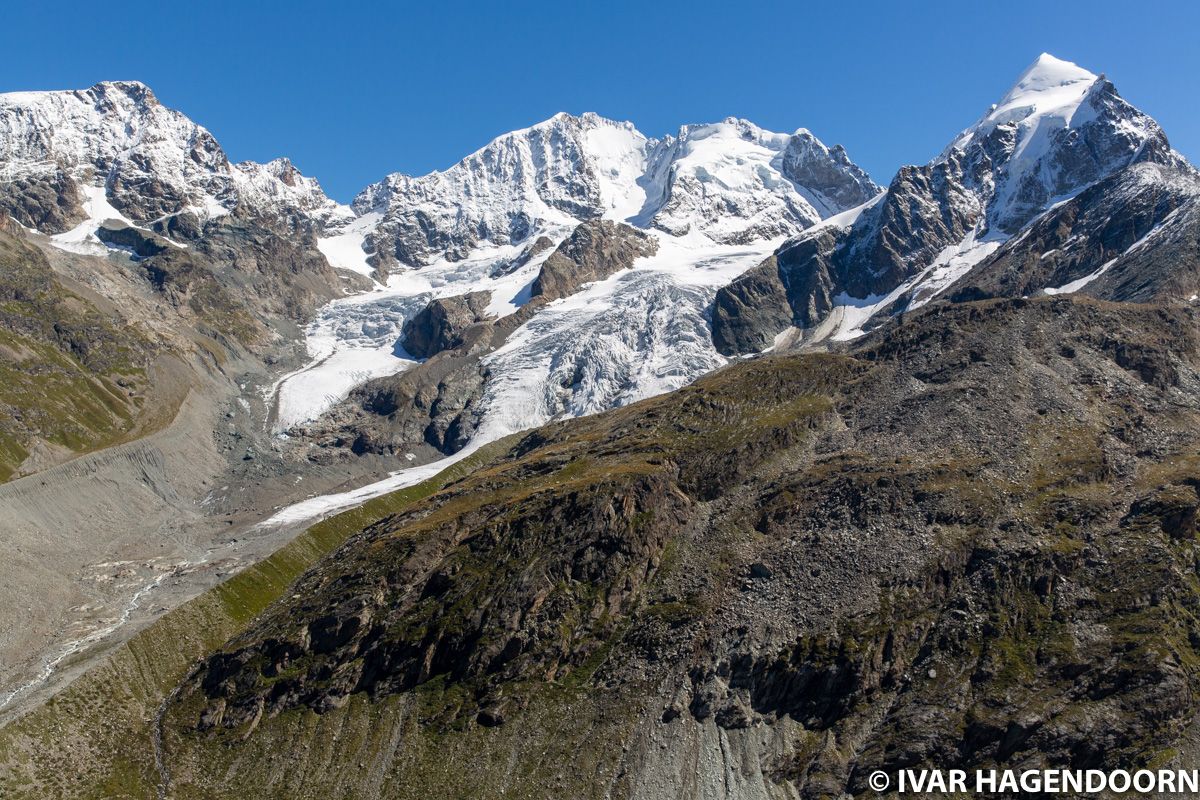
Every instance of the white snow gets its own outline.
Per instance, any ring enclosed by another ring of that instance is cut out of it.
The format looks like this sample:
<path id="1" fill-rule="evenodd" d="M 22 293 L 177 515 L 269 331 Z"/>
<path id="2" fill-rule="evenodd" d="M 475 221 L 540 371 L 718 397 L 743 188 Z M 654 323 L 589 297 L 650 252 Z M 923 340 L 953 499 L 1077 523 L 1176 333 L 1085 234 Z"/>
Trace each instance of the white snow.
<path id="1" fill-rule="evenodd" d="M 1085 276 L 1058 287 L 1047 287 L 1042 290 L 1048 295 L 1069 294 L 1078 291 L 1101 276 L 1106 272 L 1116 263 L 1117 259 L 1115 258 L 1108 261 L 1095 271 Z"/>
<path id="2" fill-rule="evenodd" d="M 1017 146 L 1008 163 L 1019 167 L 1030 163 L 1043 154 L 1051 131 L 1084 122 L 1075 118 L 1089 90 L 1097 79 L 1096 75 L 1074 64 L 1043 52 L 1022 74 L 1000 101 L 976 123 L 961 134 L 948 149 L 963 149 L 973 138 L 985 136 L 999 125 L 1016 122 L 1018 129 Z"/>
<path id="3" fill-rule="evenodd" d="M 282 525 L 327 516 L 391 491 L 420 482 L 498 438 L 563 417 L 593 413 L 681 387 L 727 362 L 713 347 L 704 311 L 717 289 L 767 257 L 781 241 L 770 240 L 743 247 L 716 245 L 698 233 L 678 239 L 655 232 L 661 247 L 655 255 L 638 260 L 633 267 L 546 306 L 486 360 L 494 378 L 485 391 L 481 424 L 466 448 L 451 457 L 423 466 L 396 471 L 379 481 L 352 491 L 311 498 L 277 512 L 261 525 Z M 409 310 L 417 308 L 437 293 L 454 293 L 504 285 L 505 279 L 476 278 L 490 265 L 514 256 L 519 247 L 488 248 L 467 266 L 440 262 L 428 281 L 419 279 L 429 268 L 408 274 L 409 285 L 389 284 L 388 289 L 334 303 L 322 331 L 309 333 L 315 354 L 330 346 L 345 357 L 384 358 L 387 343 L 398 334 L 405 312 L 393 309 L 389 316 L 370 304 L 412 300 Z M 350 386 L 344 372 L 335 372 L 326 360 L 282 380 L 279 387 L 280 419 L 276 429 L 286 429 L 283 419 L 312 418 L 330 406 L 329 399 Z M 341 335 L 356 333 L 359 322 L 348 322 L 355 314 L 389 327 L 380 337 L 336 339 L 341 319 Z M 392 373 L 413 364 L 392 357 Z M 521 271 L 531 281 L 538 268 L 529 265 Z M 292 402 L 299 413 L 283 410 Z"/>
<path id="4" fill-rule="evenodd" d="M 636 216 L 647 202 L 647 193 L 639 181 L 646 169 L 648 139 L 629 123 L 615 123 L 592 114 L 585 114 L 583 118 L 592 123 L 583 135 L 587 150 L 592 156 L 598 181 L 602 213 L 607 218 L 624 221 Z"/>
<path id="5" fill-rule="evenodd" d="M 281 432 L 296 425 L 312 421 L 346 397 L 357 386 L 369 380 L 401 372 L 417 363 L 399 344 L 404 323 L 435 298 L 477 291 L 491 291 L 492 297 L 486 312 L 495 317 L 506 316 L 529 299 L 529 287 L 553 247 L 510 274 L 491 277 L 490 270 L 521 255 L 521 245 L 484 246 L 462 261 L 441 260 L 419 270 L 409 270 L 391 275 L 386 285 L 378 285 L 374 291 L 339 299 L 322 307 L 306 331 L 306 345 L 310 361 L 305 367 L 281 377 L 268 392 L 268 400 L 275 399 L 274 429 Z"/>
<path id="6" fill-rule="evenodd" d="M 780 170 L 780 160 L 791 139 L 789 135 L 766 131 L 745 120 L 730 118 L 718 123 L 684 126 L 676 139 L 667 141 L 657 154 L 662 196 L 660 205 L 647 207 L 635 221 L 641 225 L 655 225 L 677 236 L 696 229 L 716 242 L 731 241 L 759 229 L 777 236 L 794 234 L 820 221 L 824 217 Z"/>
<path id="7" fill-rule="evenodd" d="M 377 225 L 382 216 L 379 212 L 368 212 L 345 225 L 335 235 L 317 238 L 317 247 L 333 267 L 349 270 L 373 278 L 374 269 L 367 261 L 368 253 L 363 249 L 366 237 Z"/>
<path id="8" fill-rule="evenodd" d="M 998 249 L 1005 242 L 1005 236 L 993 234 L 977 240 L 980 226 L 978 224 L 959 244 L 946 247 L 916 281 L 914 298 L 907 308 L 913 310 L 927 304 L 970 270 L 978 263 Z"/>
<path id="9" fill-rule="evenodd" d="M 0 182 L 29 177 L 51 176 L 62 170 L 84 189 L 93 208 L 88 217 L 97 219 L 101 211 L 90 189 L 100 186 L 117 187 L 116 205 L 124 207 L 119 198 L 136 194 L 138 185 L 154 182 L 164 189 L 165 216 L 190 210 L 206 220 L 224 216 L 241 203 L 264 215 L 305 216 L 322 221 L 345 218 L 353 212 L 328 199 L 314 180 L 300 175 L 285 158 L 263 164 L 247 163 L 232 165 L 212 135 L 184 115 L 161 105 L 146 86 L 137 82 L 103 82 L 82 91 L 24 92 L 0 94 Z M 110 213 L 107 218 L 130 220 Z"/>
<path id="10" fill-rule="evenodd" d="M 104 255 L 109 248 L 95 236 L 97 229 L 107 220 L 119 221 L 128 225 L 133 224 L 108 202 L 104 187 L 86 186 L 81 188 L 85 199 L 81 205 L 87 218 L 71 230 L 50 237 L 51 243 L 62 250 L 89 255 Z"/>
<path id="11" fill-rule="evenodd" d="M 780 242 L 774 239 L 745 246 L 715 245 L 697 233 L 682 239 L 655 233 L 661 245 L 657 253 L 639 260 L 630 268 L 549 305 L 511 335 L 505 345 L 485 359 L 493 378 L 486 388 L 477 438 L 488 441 L 559 418 L 593 413 L 679 388 L 727 362 L 714 348 L 705 313 L 717 289 L 767 257 Z"/>
<path id="12" fill-rule="evenodd" d="M 84 196 L 81 206 L 87 218 L 70 230 L 50 237 L 51 244 L 65 251 L 86 255 L 104 255 L 110 250 L 118 250 L 123 249 L 102 242 L 95 233 L 105 222 L 113 221 L 144 230 L 123 215 L 108 202 L 105 187 L 85 186 L 80 190 Z M 181 249 L 186 249 L 186 245 L 175 242 L 166 237 L 160 237 L 165 242 Z"/>
<path id="13" fill-rule="evenodd" d="M 616 122 L 588 112 L 578 118 L 564 113 L 531 127 L 503 135 L 448 169 L 419 177 L 394 174 L 366 188 L 353 202 L 357 213 L 381 212 L 375 230 L 415 246 L 406 248 L 407 258 L 425 264 L 445 255 L 423 241 L 425 228 L 432 227 L 455 248 L 470 247 L 481 237 L 491 244 L 508 244 L 516 229 L 524 239 L 598 216 L 681 235 L 697 230 L 716 242 L 741 242 L 795 234 L 821 219 L 844 210 L 814 189 L 798 185 L 784 175 L 783 161 L 791 145 L 801 141 L 806 162 L 826 160 L 828 168 L 848 174 L 854 170 L 803 128 L 793 135 L 765 131 L 744 120 L 730 118 L 718 123 L 682 126 L 677 136 L 649 139 L 627 122 Z M 854 172 L 855 180 L 867 181 L 864 174 Z"/>

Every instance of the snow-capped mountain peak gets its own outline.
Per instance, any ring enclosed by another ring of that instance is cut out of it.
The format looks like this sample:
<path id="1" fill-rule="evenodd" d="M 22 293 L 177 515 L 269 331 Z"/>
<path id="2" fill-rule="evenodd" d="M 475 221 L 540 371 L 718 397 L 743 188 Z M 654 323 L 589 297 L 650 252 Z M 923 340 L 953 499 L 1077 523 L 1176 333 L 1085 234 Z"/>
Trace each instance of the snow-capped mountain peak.
<path id="1" fill-rule="evenodd" d="M 963 149 L 973 138 L 985 136 L 1000 125 L 1010 123 L 1018 124 L 1028 132 L 1044 125 L 1061 128 L 1069 125 L 1098 76 L 1074 64 L 1043 53 L 1024 71 L 1013 86 L 981 119 L 955 139 L 948 149 Z"/>
<path id="2" fill-rule="evenodd" d="M 979 194 L 988 207 L 986 229 L 1011 235 L 1051 203 L 1070 197 L 1084 187 L 1137 160 L 1179 161 L 1156 122 L 1124 100 L 1106 78 L 1071 63 L 1043 53 L 1023 72 L 1009 91 L 974 124 L 960 133 L 934 163 L 958 164 L 966 174 L 962 181 Z"/>
<path id="3" fill-rule="evenodd" d="M 369 238 L 382 264 L 423 265 L 443 256 L 460 260 L 480 243 L 503 244 L 522 240 L 538 229 L 572 228 L 579 220 L 635 212 L 644 201 L 644 195 L 630 179 L 641 173 L 650 143 L 631 124 L 612 121 L 594 114 L 574 116 L 562 112 L 538 124 L 501 135 L 448 169 L 417 177 L 395 173 L 363 190 L 352 204 L 358 215 L 378 213 L 381 221 Z"/>
<path id="4" fill-rule="evenodd" d="M 386 269 L 398 263 L 416 267 L 441 259 L 460 260 L 481 245 L 508 245 L 538 233 L 560 234 L 584 220 L 604 217 L 681 236 L 694 232 L 725 245 L 764 240 L 793 234 L 828 216 L 863 202 L 879 190 L 840 148 L 828 149 L 803 128 L 793 135 L 768 132 L 745 120 L 731 117 L 717 123 L 682 126 L 677 135 L 655 140 L 639 132 L 632 123 L 614 121 L 589 112 L 578 116 L 561 113 L 535 125 L 505 134 L 446 170 L 419 177 L 394 174 L 362 191 L 352 206 L 359 215 L 378 214 L 379 222 L 365 238 L 365 246 Z"/>
<path id="5" fill-rule="evenodd" d="M 891 314 L 930 302 L 1041 215 L 1092 186 L 1142 161 L 1190 171 L 1185 160 L 1171 149 L 1159 124 L 1124 100 L 1109 80 L 1068 62 L 1043 53 L 1027 68 L 1002 98 L 927 165 L 901 167 L 882 198 L 838 231 L 826 226 L 802 234 L 776 251 L 778 276 L 768 269 L 738 278 L 717 300 L 723 309 L 749 308 L 749 298 L 773 294 L 772 305 L 714 321 L 723 345 L 730 352 L 754 352 L 771 343 L 787 317 L 810 338 L 853 338 Z"/>
<path id="6" fill-rule="evenodd" d="M 338 215 L 337 206 L 326 197 L 314 180 L 302 177 L 286 159 L 263 165 L 248 162 L 234 166 L 212 134 L 183 114 L 163 105 L 145 84 L 135 81 L 101 82 L 85 90 L 0 93 L 0 205 L 28 227 L 55 234 L 89 220 L 88 199 L 101 189 L 108 205 L 130 221 L 144 225 L 185 212 L 204 222 L 238 210 L 255 217 L 283 219 L 292 224 L 313 217 Z"/>
<path id="7" fill-rule="evenodd" d="M 683 126 L 676 138 L 666 140 L 658 155 L 661 163 L 652 166 L 652 184 L 658 186 L 662 197 L 657 207 L 648 208 L 639 221 L 677 236 L 696 230 L 716 242 L 734 244 L 793 235 L 827 217 L 864 202 L 879 190 L 864 172 L 844 157 L 844 150 L 833 153 L 804 128 L 791 135 L 767 131 L 746 120 L 732 117 L 717 123 Z"/>

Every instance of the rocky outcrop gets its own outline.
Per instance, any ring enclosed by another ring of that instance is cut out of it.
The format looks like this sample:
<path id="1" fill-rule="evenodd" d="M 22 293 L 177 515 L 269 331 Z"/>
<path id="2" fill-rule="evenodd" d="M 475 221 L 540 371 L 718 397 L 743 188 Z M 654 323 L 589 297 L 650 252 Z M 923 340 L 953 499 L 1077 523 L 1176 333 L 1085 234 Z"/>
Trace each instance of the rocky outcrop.
<path id="1" fill-rule="evenodd" d="M 780 279 L 777 259 L 773 256 L 759 266 L 749 270 L 732 283 L 717 292 L 712 310 L 712 332 L 714 345 L 719 353 L 726 356 L 760 352 L 772 346 L 775 336 L 793 324 L 793 313 L 788 301 L 787 290 Z"/>
<path id="2" fill-rule="evenodd" d="M 315 233 L 310 229 L 289 234 L 271 227 L 257 219 L 247 219 L 238 214 L 232 214 L 206 226 L 195 248 L 216 271 L 223 283 L 252 306 L 257 314 L 269 321 L 281 318 L 294 322 L 306 321 L 315 308 L 350 289 L 364 290 L 371 283 L 363 277 L 338 275 L 316 248 Z"/>
<path id="3" fill-rule="evenodd" d="M 572 295 L 585 283 L 602 280 L 632 265 L 636 259 L 657 253 L 657 242 L 649 235 L 628 225 L 607 220 L 596 220 L 579 225 L 544 262 L 531 290 L 531 296 L 553 300 Z"/>
<path id="4" fill-rule="evenodd" d="M 49 233 L 62 233 L 85 218 L 81 207 L 82 199 L 78 186 L 72 177 L 58 168 L 45 173 L 18 177 L 11 181 L 0 185 L 0 209 L 26 227 Z"/>
<path id="5" fill-rule="evenodd" d="M 845 148 L 838 144 L 829 149 L 807 130 L 800 130 L 791 136 L 782 155 L 781 172 L 795 183 L 820 198 L 832 213 L 861 205 L 879 193 L 880 189 L 862 168 L 851 162 Z"/>
<path id="6" fill-rule="evenodd" d="M 414 453 L 424 456 L 428 447 L 439 457 L 452 454 L 462 449 L 475 431 L 478 421 L 477 405 L 482 398 L 486 380 L 486 371 L 481 362 L 479 353 L 460 352 L 454 353 L 443 352 L 421 365 L 394 376 L 369 382 L 355 391 L 348 402 L 362 411 L 352 415 L 348 422 L 342 422 L 336 410 L 333 418 L 337 424 L 334 443 L 349 447 L 356 454 L 370 453 L 398 456 Z"/>
<path id="7" fill-rule="evenodd" d="M 491 293 L 485 291 L 434 299 L 420 312 L 404 323 L 402 337 L 402 345 L 409 354 L 417 358 L 427 358 L 439 352 L 461 346 L 464 342 L 464 334 L 469 327 L 487 319 L 486 310 L 491 298 Z"/>
<path id="8" fill-rule="evenodd" d="M 529 320 L 545 302 L 536 299 L 513 314 L 495 321 L 483 320 L 455 329 L 453 346 L 437 350 L 422 363 L 395 375 L 373 380 L 354 390 L 323 422 L 307 427 L 305 436 L 324 447 L 348 448 L 355 453 L 420 457 L 424 460 L 453 454 L 465 447 L 476 430 L 481 416 L 480 404 L 490 373 L 484 357 L 502 345 L 511 332 Z M 480 311 L 486 307 L 486 296 L 473 301 Z M 446 300 L 470 305 L 463 296 Z"/>
<path id="9" fill-rule="evenodd" d="M 174 245 L 170 242 L 150 231 L 130 226 L 115 221 L 103 223 L 96 231 L 96 236 L 102 242 L 111 246 L 127 250 L 134 259 L 148 258 L 161 254 Z"/>
<path id="10" fill-rule="evenodd" d="M 535 258 L 548 250 L 552 250 L 555 246 L 554 241 L 543 235 L 537 237 L 534 242 L 525 247 L 516 258 L 498 263 L 490 270 L 489 275 L 493 277 L 510 274 L 524 266 Z"/>
<path id="11" fill-rule="evenodd" d="M 1142 162 L 1095 184 L 1035 221 L 1020 237 L 1007 244 L 956 283 L 947 294 L 956 301 L 993 297 L 1021 297 L 1044 291 L 1051 294 L 1076 291 L 1105 299 L 1125 301 L 1185 300 L 1200 288 L 1197 266 L 1197 211 L 1200 206 L 1200 179 L 1193 170 Z"/>

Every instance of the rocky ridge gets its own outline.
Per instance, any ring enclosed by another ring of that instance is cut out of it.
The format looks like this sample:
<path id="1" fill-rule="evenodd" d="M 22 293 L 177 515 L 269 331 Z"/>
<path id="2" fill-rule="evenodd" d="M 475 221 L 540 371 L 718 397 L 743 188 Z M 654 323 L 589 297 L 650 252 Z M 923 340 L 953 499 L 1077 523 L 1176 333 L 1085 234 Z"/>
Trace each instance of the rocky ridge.
<path id="1" fill-rule="evenodd" d="M 514 243 L 548 232 L 557 239 L 583 221 L 603 218 L 682 235 L 693 230 L 719 243 L 738 243 L 790 234 L 874 196 L 878 189 L 838 146 L 831 150 L 804 129 L 791 136 L 766 132 L 746 121 L 731 118 L 716 124 L 683 126 L 677 136 L 649 140 L 628 122 L 616 122 L 588 113 L 578 117 L 562 113 L 540 124 L 500 137 L 446 171 L 416 178 L 395 174 L 365 189 L 352 204 L 358 216 L 373 219 L 361 245 L 376 266 L 388 270 L 426 265 L 440 258 L 458 261 L 478 246 Z"/>
<path id="2" fill-rule="evenodd" d="M 1001 101 L 926 166 L 901 168 L 879 200 L 849 216 L 803 234 L 780 248 L 773 261 L 745 274 L 721 292 L 714 321 L 714 336 L 725 354 L 757 352 L 772 344 L 785 316 L 810 339 L 852 337 L 878 322 L 880 315 L 912 309 L 930 301 L 1052 205 L 1071 198 L 1093 184 L 1136 164 L 1155 163 L 1171 172 L 1192 170 L 1183 158 L 1173 151 L 1159 125 L 1121 98 L 1107 79 L 1045 54 L 1031 65 Z"/>

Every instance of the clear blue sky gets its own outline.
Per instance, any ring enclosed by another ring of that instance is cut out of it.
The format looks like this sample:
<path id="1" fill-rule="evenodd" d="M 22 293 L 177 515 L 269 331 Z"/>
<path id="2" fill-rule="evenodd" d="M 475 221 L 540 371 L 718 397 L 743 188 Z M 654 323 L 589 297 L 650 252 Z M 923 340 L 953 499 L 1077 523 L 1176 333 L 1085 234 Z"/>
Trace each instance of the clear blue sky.
<path id="1" fill-rule="evenodd" d="M 287 155 L 338 199 L 348 200 L 364 185 L 394 170 L 417 174 L 449 166 L 496 135 L 567 110 L 632 120 L 646 135 L 663 135 L 684 124 L 740 115 L 774 131 L 808 127 L 828 144 L 839 143 L 882 184 L 903 164 L 925 162 L 999 97 L 1027 64 L 1043 50 L 1109 76 L 1125 97 L 1160 121 L 1174 145 L 1195 162 L 1200 158 L 1199 48 L 1200 12 L 1194 2 L 1123 3 L 822 3 L 644 2 L 468 2 L 378 3 L 132 2 L 100 5 L 65 0 L 52 4 L 8 3 L 0 35 L 4 60 L 0 90 L 82 88 L 104 79 L 138 79 L 150 85 L 161 99 L 210 129 L 235 161 Z"/>

